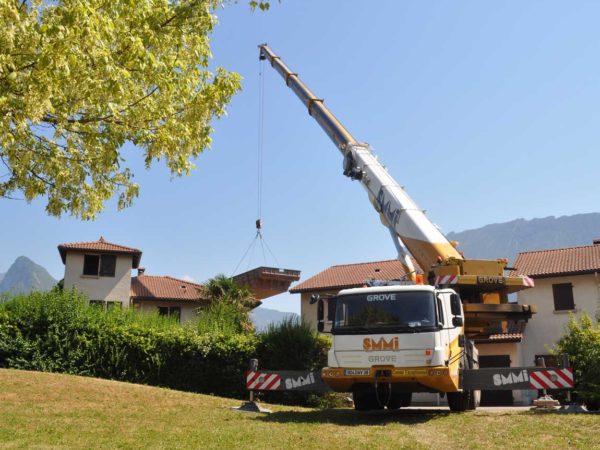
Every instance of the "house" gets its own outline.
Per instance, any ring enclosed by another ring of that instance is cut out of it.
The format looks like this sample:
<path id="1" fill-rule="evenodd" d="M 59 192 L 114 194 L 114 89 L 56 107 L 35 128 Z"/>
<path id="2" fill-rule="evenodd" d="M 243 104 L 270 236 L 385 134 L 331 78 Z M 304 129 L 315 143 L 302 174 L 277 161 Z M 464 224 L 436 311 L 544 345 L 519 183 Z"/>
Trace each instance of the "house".
<path id="1" fill-rule="evenodd" d="M 534 279 L 536 287 L 518 292 L 518 303 L 537 305 L 537 313 L 527 326 L 521 348 L 523 365 L 532 365 L 538 356 L 548 357 L 551 349 L 564 333 L 571 313 L 580 316 L 584 311 L 593 317 L 600 313 L 600 239 L 596 239 L 592 245 L 536 251 L 520 252 L 514 264 L 515 274 L 526 275 Z"/>
<path id="2" fill-rule="evenodd" d="M 138 249 L 108 242 L 102 237 L 96 241 L 59 244 L 58 249 L 65 268 L 64 289 L 76 288 L 88 295 L 91 304 L 95 304 L 104 308 L 117 307 L 124 308 L 133 307 L 141 311 L 156 311 L 162 315 L 178 317 L 181 321 L 188 321 L 195 317 L 199 308 L 207 305 L 208 299 L 202 297 L 202 285 L 170 276 L 145 275 L 145 269 L 140 266 L 142 251 Z M 238 284 L 248 287 L 254 293 L 255 307 L 261 304 L 260 300 L 287 291 L 291 283 L 299 279 L 301 271 L 268 267 L 259 267 L 233 277 Z M 132 272 L 137 268 L 137 276 L 132 276 Z"/>
<path id="3" fill-rule="evenodd" d="M 405 269 L 398 259 L 381 261 L 339 265 L 330 267 L 293 287 L 289 292 L 301 295 L 301 318 L 316 330 L 317 324 L 317 304 L 309 304 L 312 294 L 318 294 L 322 297 L 337 294 L 340 290 L 349 288 L 362 287 L 370 280 L 397 280 L 406 275 Z M 482 367 L 509 367 L 520 366 L 521 357 L 521 344 L 526 323 L 521 322 L 507 323 L 504 328 L 500 327 L 490 329 L 475 339 L 480 357 L 480 363 Z M 483 391 L 482 396 L 482 405 L 508 405 L 522 402 L 521 392 L 502 391 Z M 417 403 L 429 403 L 438 404 L 442 403 L 436 395 L 421 394 L 413 400 Z M 326 315 L 325 332 L 330 331 L 334 312 L 332 308 L 333 302 L 326 304 Z M 422 273 L 415 261 L 414 266 Z"/>
<path id="4" fill-rule="evenodd" d="M 108 242 L 101 237 L 98 241 L 86 242 L 66 243 L 58 246 L 59 253 L 65 266 L 64 289 L 76 288 L 88 295 L 91 304 L 96 304 L 106 308 L 117 306 L 123 308 L 133 307 L 142 311 L 156 311 L 162 315 L 174 316 L 185 322 L 195 316 L 197 309 L 208 302 L 201 295 L 201 285 L 169 276 L 153 276 L 145 275 L 145 270 L 140 265 L 142 250 Z M 137 276 L 132 277 L 132 269 L 138 269 Z"/>

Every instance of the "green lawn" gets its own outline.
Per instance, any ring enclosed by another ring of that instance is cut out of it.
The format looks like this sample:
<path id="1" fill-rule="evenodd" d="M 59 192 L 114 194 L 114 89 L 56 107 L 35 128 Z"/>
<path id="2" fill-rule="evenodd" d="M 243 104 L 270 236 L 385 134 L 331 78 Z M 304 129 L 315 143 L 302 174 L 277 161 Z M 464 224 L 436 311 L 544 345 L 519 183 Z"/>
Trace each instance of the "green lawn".
<path id="1" fill-rule="evenodd" d="M 427 412 L 403 411 L 359 414 L 350 409 L 322 410 L 276 406 L 268 406 L 275 411 L 270 415 L 234 412 L 229 407 L 240 405 L 240 401 L 104 380 L 71 376 L 0 369 L 0 448 L 246 448 L 250 449 L 293 448 L 326 448 L 333 449 L 356 448 L 471 448 L 600 449 L 600 415 L 572 415 L 517 413 L 475 413 L 453 414 L 442 412 Z"/>

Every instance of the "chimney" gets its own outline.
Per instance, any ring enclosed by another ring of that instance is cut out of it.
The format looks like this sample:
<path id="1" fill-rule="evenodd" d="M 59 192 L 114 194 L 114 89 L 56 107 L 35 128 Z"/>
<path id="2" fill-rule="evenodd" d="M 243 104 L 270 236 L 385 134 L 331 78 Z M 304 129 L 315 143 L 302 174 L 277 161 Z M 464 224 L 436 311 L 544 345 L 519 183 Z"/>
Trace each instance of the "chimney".
<path id="1" fill-rule="evenodd" d="M 145 272 L 146 269 L 143 267 L 139 267 L 138 270 L 138 276 L 142 276 Z"/>

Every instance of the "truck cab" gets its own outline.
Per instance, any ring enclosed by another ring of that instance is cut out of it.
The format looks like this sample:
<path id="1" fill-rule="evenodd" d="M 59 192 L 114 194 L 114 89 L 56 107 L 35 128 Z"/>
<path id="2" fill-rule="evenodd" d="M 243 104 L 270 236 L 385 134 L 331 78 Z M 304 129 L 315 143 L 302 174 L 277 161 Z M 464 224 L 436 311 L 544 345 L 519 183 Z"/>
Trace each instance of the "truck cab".
<path id="1" fill-rule="evenodd" d="M 332 337 L 332 347 L 328 355 L 328 366 L 322 370 L 322 378 L 333 390 L 341 392 L 353 392 L 357 409 L 377 409 L 386 405 L 390 408 L 409 405 L 412 392 L 437 392 L 462 394 L 459 384 L 459 369 L 474 366 L 477 351 L 471 345 L 467 345 L 464 335 L 464 316 L 461 302 L 457 293 L 451 289 L 441 289 L 426 285 L 386 286 L 342 290 L 331 301 L 335 301 L 335 314 L 331 331 Z"/>

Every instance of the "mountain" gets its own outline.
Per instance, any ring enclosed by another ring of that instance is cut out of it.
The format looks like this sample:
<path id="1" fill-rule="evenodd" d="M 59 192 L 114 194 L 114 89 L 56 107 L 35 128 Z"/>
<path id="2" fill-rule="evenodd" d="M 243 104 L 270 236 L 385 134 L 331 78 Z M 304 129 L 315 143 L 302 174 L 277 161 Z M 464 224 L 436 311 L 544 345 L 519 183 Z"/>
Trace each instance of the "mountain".
<path id="1" fill-rule="evenodd" d="M 4 275 L 0 281 L 0 293 L 6 292 L 14 294 L 24 293 L 28 293 L 35 290 L 41 291 L 51 289 L 57 282 L 43 267 L 36 264 L 31 260 L 24 256 L 19 256 Z"/>
<path id="2" fill-rule="evenodd" d="M 270 324 L 277 324 L 281 322 L 287 318 L 299 318 L 299 314 L 288 312 L 283 312 L 262 307 L 258 307 L 253 310 L 250 315 L 252 321 L 258 331 L 263 331 L 267 329 Z"/>
<path id="3" fill-rule="evenodd" d="M 5 273 L 0 273 L 0 283 L 1 283 L 5 275 Z"/>
<path id="4" fill-rule="evenodd" d="M 447 234 L 448 239 L 458 241 L 459 245 L 458 249 L 463 252 L 466 258 L 483 259 L 508 258 L 513 264 L 518 252 L 577 246 L 592 245 L 592 240 L 600 238 L 600 213 L 588 213 L 569 216 L 539 218 L 530 220 L 518 219 L 508 222 L 487 225 L 481 228 L 457 232 L 451 232 Z"/>

